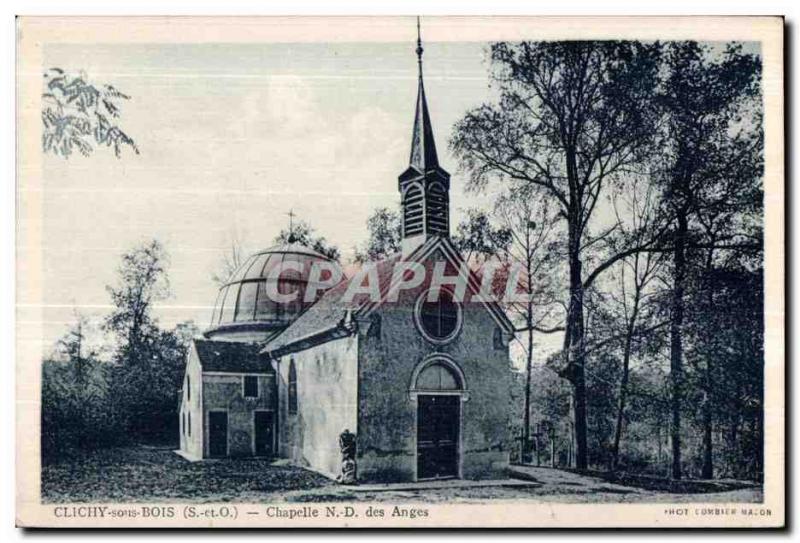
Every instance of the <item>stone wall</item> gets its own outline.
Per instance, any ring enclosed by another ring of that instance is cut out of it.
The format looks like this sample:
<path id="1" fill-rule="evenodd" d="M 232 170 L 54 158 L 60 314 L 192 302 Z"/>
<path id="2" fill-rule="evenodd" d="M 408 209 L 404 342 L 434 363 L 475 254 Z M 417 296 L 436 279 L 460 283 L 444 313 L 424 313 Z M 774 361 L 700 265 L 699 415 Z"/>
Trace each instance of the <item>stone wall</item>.
<path id="1" fill-rule="evenodd" d="M 204 456 L 209 456 L 209 446 L 207 433 L 208 421 L 208 412 L 214 410 L 228 411 L 228 446 L 230 456 L 249 456 L 254 454 L 254 413 L 258 410 L 274 411 L 276 398 L 274 374 L 257 374 L 259 394 L 258 398 L 245 398 L 243 394 L 243 382 L 244 374 L 228 373 L 224 374 L 216 373 L 211 374 L 207 373 L 203 375 L 203 405 L 205 437 L 203 446 Z"/>
<path id="2" fill-rule="evenodd" d="M 182 390 L 181 406 L 179 415 L 180 449 L 188 458 L 199 459 L 203 457 L 202 379 L 200 366 L 196 350 L 193 343 L 187 356 L 187 361 Z"/>
<path id="3" fill-rule="evenodd" d="M 282 358 L 279 364 L 280 421 L 279 430 L 280 455 L 289 458 L 296 464 L 334 478 L 340 474 L 341 461 L 338 443 L 338 437 L 345 428 L 357 434 L 357 395 L 358 383 L 357 338 L 353 336 L 332 341 Z M 288 414 L 288 398 L 287 389 L 290 360 L 294 360 L 297 378 L 298 409 L 296 414 Z"/>
<path id="4" fill-rule="evenodd" d="M 468 399 L 462 403 L 461 446 L 461 475 L 466 478 L 484 478 L 496 476 L 507 465 L 510 446 L 508 427 L 511 375 L 508 347 L 505 343 L 496 346 L 494 336 L 498 325 L 483 305 L 476 303 L 465 304 L 461 332 L 447 345 L 433 345 L 418 332 L 413 318 L 414 304 L 422 289 L 402 292 L 398 304 L 384 304 L 373 315 L 379 316 L 369 326 L 379 326 L 381 332 L 368 331 L 368 323 L 362 323 L 360 330 L 359 365 L 360 369 L 358 455 L 359 479 L 365 481 L 410 481 L 416 479 L 416 428 L 417 404 L 409 393 L 413 370 L 428 357 L 437 353 L 447 354 L 460 367 L 465 377 Z"/>

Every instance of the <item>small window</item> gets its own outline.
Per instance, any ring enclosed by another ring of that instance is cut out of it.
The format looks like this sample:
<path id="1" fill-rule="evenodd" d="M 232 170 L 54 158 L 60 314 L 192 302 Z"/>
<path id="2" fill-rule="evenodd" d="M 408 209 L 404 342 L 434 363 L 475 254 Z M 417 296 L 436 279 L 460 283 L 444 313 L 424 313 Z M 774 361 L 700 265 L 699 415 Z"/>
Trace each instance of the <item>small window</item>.
<path id="1" fill-rule="evenodd" d="M 191 413 L 190 411 L 187 415 L 187 423 L 188 435 L 191 436 Z"/>
<path id="2" fill-rule="evenodd" d="M 181 422 L 181 433 L 184 435 L 186 435 L 186 414 L 184 413 L 182 413 Z"/>
<path id="3" fill-rule="evenodd" d="M 498 327 L 495 327 L 493 337 L 493 345 L 495 350 L 504 350 L 505 346 L 502 330 Z"/>
<path id="4" fill-rule="evenodd" d="M 297 385 L 297 378 L 294 360 L 291 360 L 289 366 L 288 387 L 288 410 L 289 414 L 297 414 L 298 410 Z"/>
<path id="5" fill-rule="evenodd" d="M 259 395 L 258 385 L 258 381 L 257 376 L 251 376 L 247 375 L 249 376 L 244 376 L 243 380 L 244 398 L 257 398 Z"/>
<path id="6" fill-rule="evenodd" d="M 187 398 L 187 402 L 191 402 L 191 393 L 190 378 L 187 374 L 186 380 Z"/>

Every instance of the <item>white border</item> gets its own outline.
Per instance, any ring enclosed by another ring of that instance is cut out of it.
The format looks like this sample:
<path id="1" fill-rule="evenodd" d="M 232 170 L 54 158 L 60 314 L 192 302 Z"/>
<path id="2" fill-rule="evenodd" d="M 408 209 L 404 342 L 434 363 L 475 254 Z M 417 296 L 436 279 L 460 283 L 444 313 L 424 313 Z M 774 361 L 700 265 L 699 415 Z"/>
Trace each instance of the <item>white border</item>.
<path id="1" fill-rule="evenodd" d="M 2 42 L 4 49 L 5 83 L 2 87 L 4 109 L 0 107 L 0 125 L 5 127 L 6 139 L 0 147 L 0 164 L 14 165 L 15 149 L 15 112 L 13 106 L 15 91 L 14 74 L 16 33 L 13 18 L 14 14 L 108 14 L 112 15 L 169 13 L 176 14 L 230 14 L 305 13 L 322 14 L 365 13 L 512 14 L 589 14 L 694 15 L 717 14 L 764 15 L 787 14 L 796 29 L 800 13 L 800 4 L 794 0 L 764 0 L 738 3 L 709 0 L 676 0 L 666 3 L 648 3 L 637 0 L 608 0 L 601 4 L 588 0 L 565 0 L 555 3 L 533 3 L 510 0 L 494 0 L 490 3 L 465 0 L 450 2 L 443 0 L 389 0 L 384 2 L 343 0 L 333 3 L 323 1 L 277 0 L 267 4 L 240 0 L 217 1 L 197 0 L 191 3 L 180 0 L 150 0 L 106 2 L 100 0 L 64 2 L 53 0 L 9 0 L 3 4 Z M 4 264 L 0 269 L 0 288 L 2 304 L 0 342 L 3 346 L 6 363 L 2 390 L 6 404 L 3 410 L 3 428 L 9 431 L 15 425 L 14 398 L 14 365 L 8 362 L 15 359 L 14 355 L 15 213 L 15 173 L 9 167 L 5 169 L 5 197 L 0 198 L 0 216 L 5 218 L 0 247 Z M 20 541 L 25 533 L 13 528 L 15 521 L 15 484 L 5 484 L 1 503 L 4 517 L 2 533 L 7 541 Z M 114 534 L 125 539 L 145 537 L 153 541 L 171 541 L 179 537 L 196 538 L 196 533 L 128 533 Z M 13 439 L 6 439 L 2 455 L 7 474 L 14 473 L 15 451 Z M 296 541 L 311 538 L 313 534 L 271 533 L 270 538 Z M 577 533 L 559 535 L 539 533 L 535 537 L 547 540 L 575 540 L 583 537 Z M 796 70 L 798 63 L 794 43 L 790 43 L 791 52 L 787 51 L 792 69 Z M 413 533 L 415 540 L 438 540 L 442 535 Z M 797 127 L 797 110 L 795 106 L 786 124 L 790 130 Z M 800 384 L 799 372 L 795 371 L 792 382 L 786 385 L 796 390 Z M 788 225 L 794 235 L 800 230 L 789 213 Z M 795 336 L 800 335 L 800 324 L 796 320 L 790 332 Z M 617 537 L 617 532 L 591 534 L 592 538 L 606 536 Z M 39 532 L 38 538 L 49 539 L 60 534 Z M 792 204 L 800 203 L 800 191 L 794 190 Z M 786 99 L 791 100 L 797 97 L 796 85 Z M 792 258 L 796 270 L 799 263 L 800 255 Z M 517 539 L 527 538 L 531 534 L 516 534 Z M 795 468 L 793 481 L 797 482 L 800 476 Z M 682 537 L 674 533 L 666 535 L 660 537 Z"/>

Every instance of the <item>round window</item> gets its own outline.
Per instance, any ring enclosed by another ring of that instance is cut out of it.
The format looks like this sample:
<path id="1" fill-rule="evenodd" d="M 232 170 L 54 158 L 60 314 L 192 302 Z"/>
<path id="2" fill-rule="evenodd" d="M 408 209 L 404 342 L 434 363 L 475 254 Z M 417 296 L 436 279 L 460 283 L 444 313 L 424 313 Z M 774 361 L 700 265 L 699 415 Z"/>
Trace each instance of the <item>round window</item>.
<path id="1" fill-rule="evenodd" d="M 427 340 L 437 343 L 443 343 L 452 340 L 458 332 L 461 325 L 462 315 L 460 305 L 453 300 L 452 293 L 444 289 L 440 289 L 438 299 L 434 301 L 428 301 L 429 292 L 425 292 L 417 301 L 415 316 L 418 327 Z"/>

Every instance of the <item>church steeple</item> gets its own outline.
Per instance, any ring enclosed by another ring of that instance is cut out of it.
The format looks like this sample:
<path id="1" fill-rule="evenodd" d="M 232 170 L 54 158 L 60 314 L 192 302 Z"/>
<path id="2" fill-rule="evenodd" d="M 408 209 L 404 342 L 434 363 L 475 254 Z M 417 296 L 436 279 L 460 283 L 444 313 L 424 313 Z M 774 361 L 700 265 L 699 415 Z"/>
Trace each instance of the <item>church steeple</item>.
<path id="1" fill-rule="evenodd" d="M 425 94 L 423 78 L 422 57 L 424 51 L 421 41 L 419 18 L 417 18 L 417 46 L 416 51 L 418 62 L 418 91 L 410 157 L 410 166 L 423 173 L 428 169 L 438 167 L 438 160 L 428 108 Z"/>
<path id="2" fill-rule="evenodd" d="M 404 251 L 410 251 L 431 236 L 445 237 L 449 235 L 449 175 L 439 164 L 424 87 L 422 57 L 424 50 L 422 46 L 419 19 L 417 18 L 417 43 L 416 52 L 418 64 L 418 88 L 409 162 L 409 166 L 399 178 L 399 189 L 402 195 L 403 227 L 403 241 Z"/>

